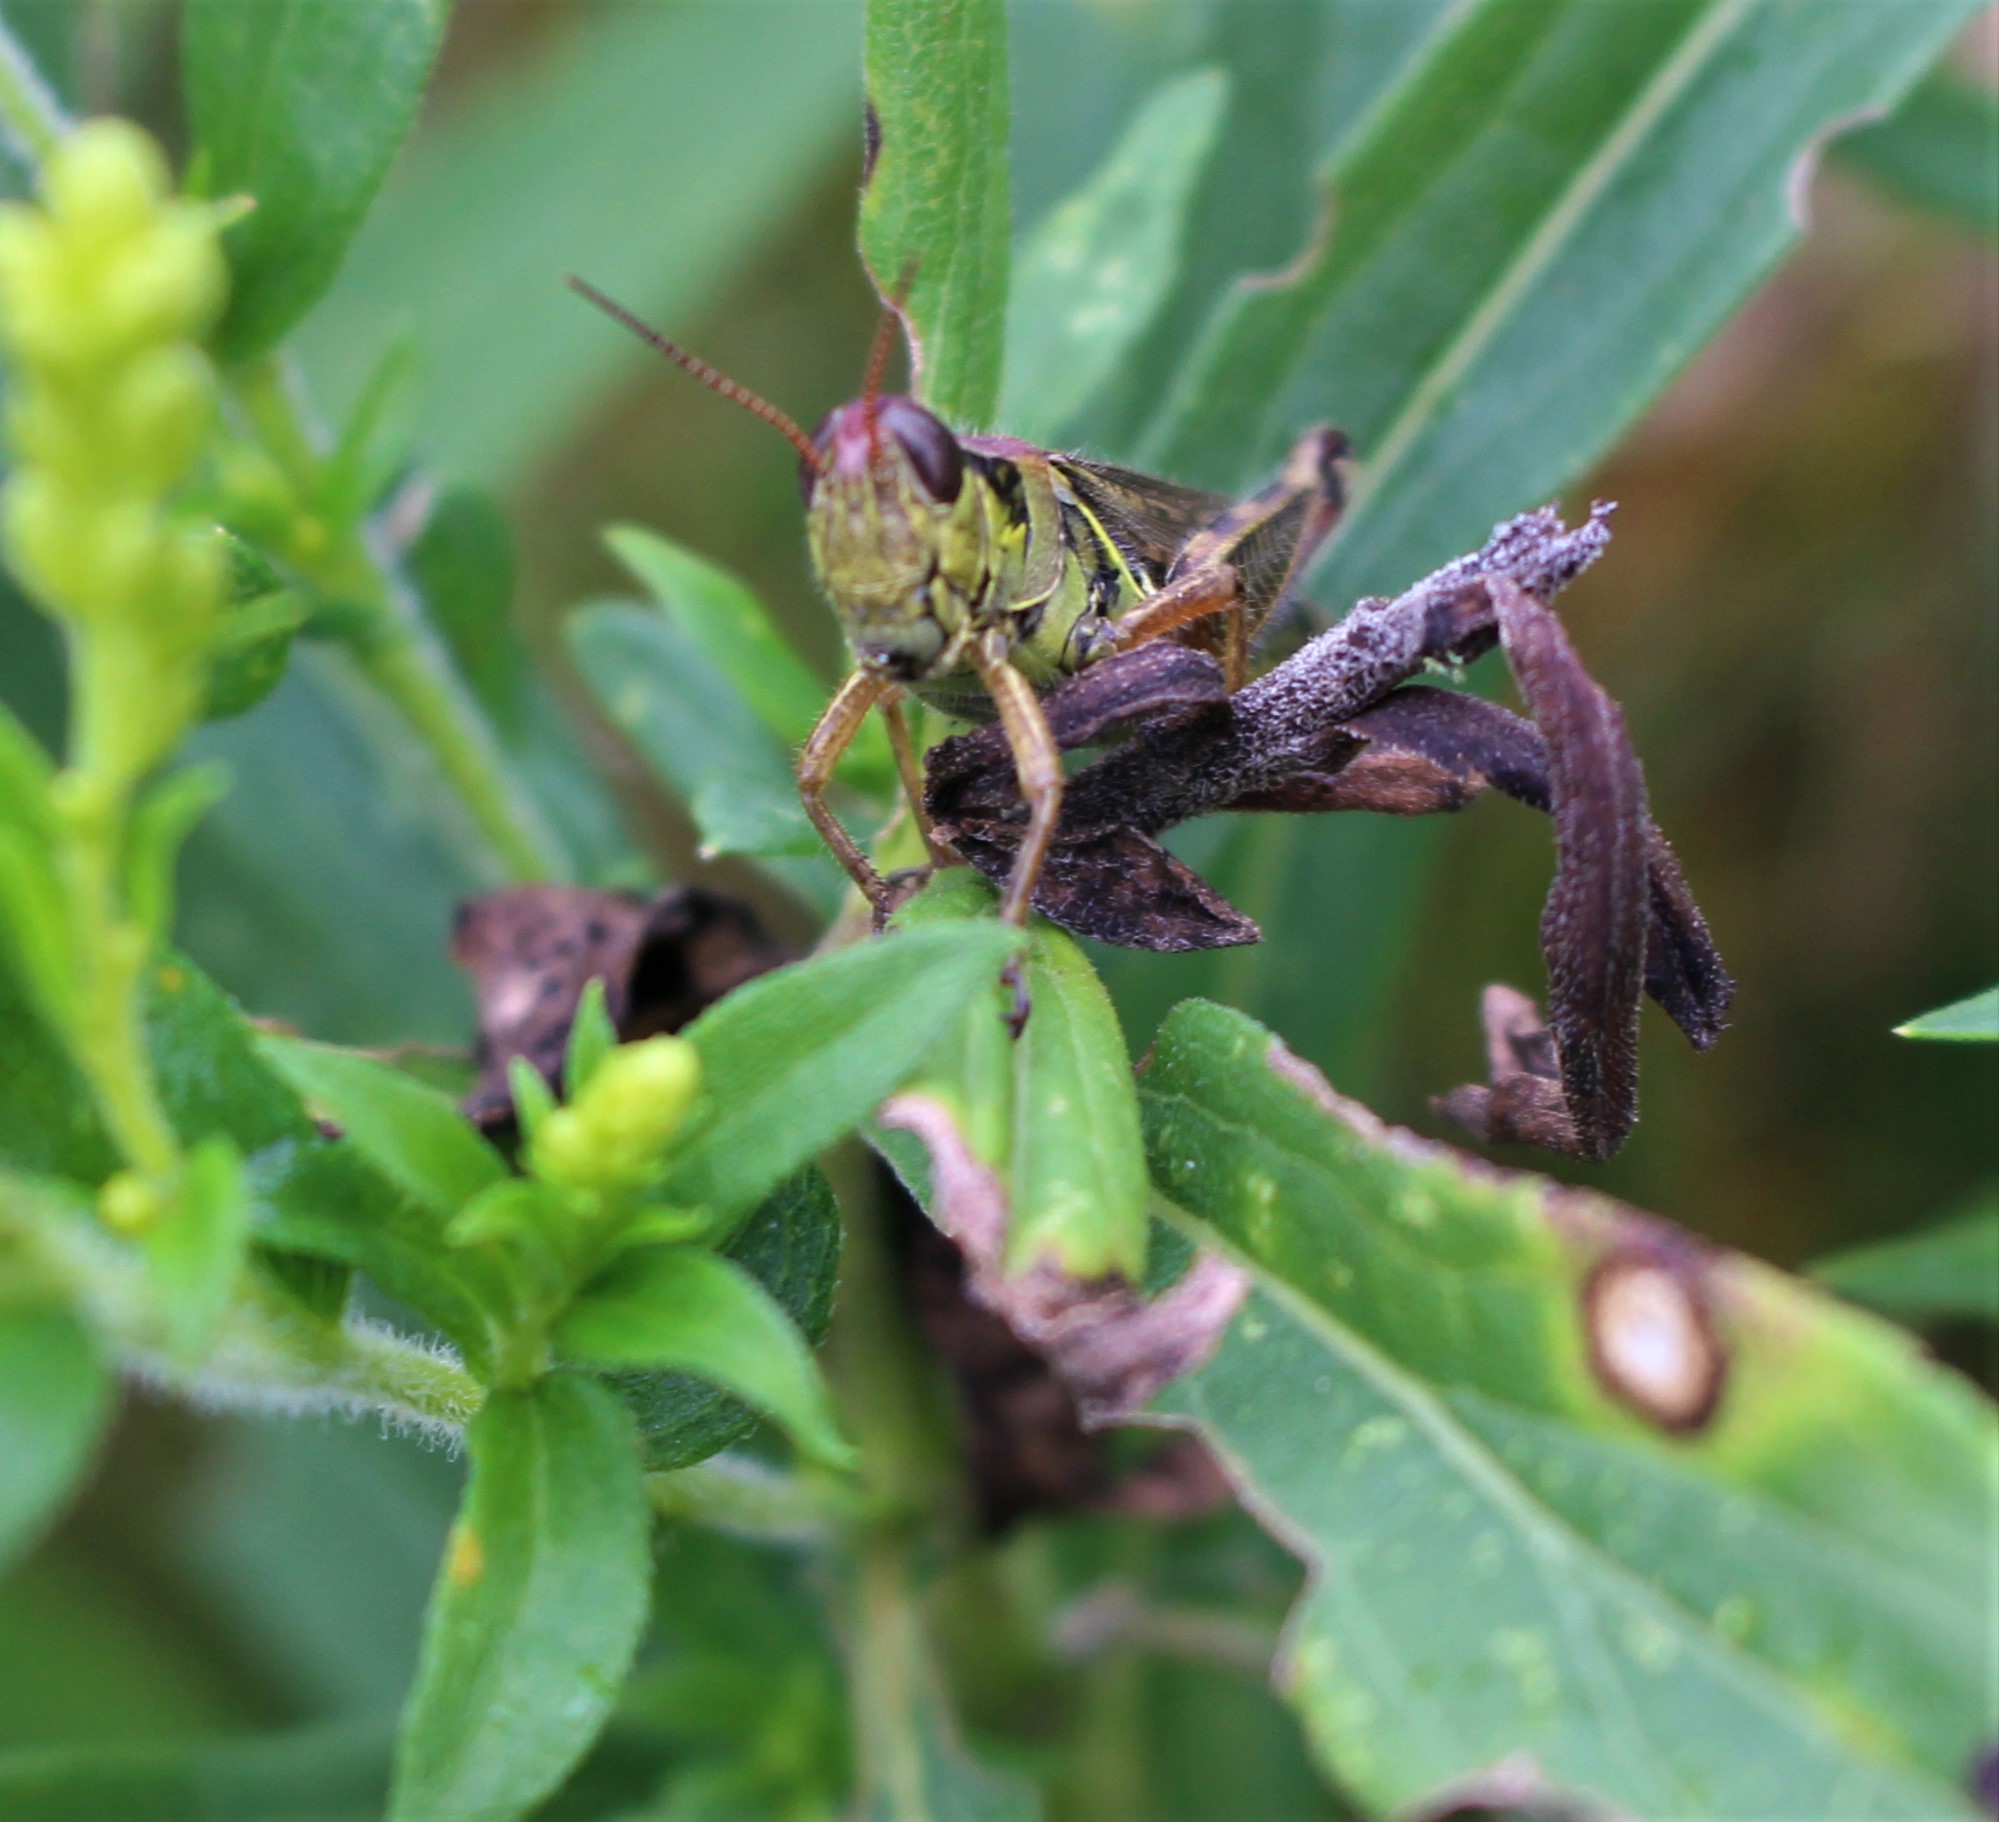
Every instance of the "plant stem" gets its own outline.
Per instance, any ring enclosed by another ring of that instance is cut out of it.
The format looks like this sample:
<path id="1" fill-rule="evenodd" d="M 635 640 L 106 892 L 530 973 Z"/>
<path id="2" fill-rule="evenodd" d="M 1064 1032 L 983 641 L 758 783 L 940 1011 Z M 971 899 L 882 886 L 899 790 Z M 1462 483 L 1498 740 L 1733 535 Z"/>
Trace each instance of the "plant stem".
<path id="1" fill-rule="evenodd" d="M 561 880 L 570 872 L 567 855 L 516 776 L 486 717 L 458 675 L 439 640 L 422 618 L 385 555 L 374 548 L 360 526 L 327 527 L 318 547 L 290 552 L 290 559 L 308 585 L 324 598 L 364 615 L 367 631 L 348 642 L 358 669 L 422 741 L 489 851 L 497 873 L 513 881 Z M 327 464 L 314 439 L 296 388 L 276 357 L 267 356 L 235 370 L 229 377 L 234 396 L 265 450 L 305 501 L 319 495 Z"/>
<path id="2" fill-rule="evenodd" d="M 0 120 L 24 161 L 36 167 L 46 160 L 71 125 L 38 71 L 5 22 L 0 20 Z"/>
<path id="3" fill-rule="evenodd" d="M 255 1270 L 241 1275 L 210 1351 L 193 1367 L 176 1360 L 142 1258 L 69 1206 L 22 1207 L 0 1191 L 0 1236 L 22 1245 L 41 1275 L 86 1309 L 124 1372 L 211 1408 L 289 1412 L 324 1411 L 373 1414 L 442 1439 L 455 1439 L 483 1403 L 484 1389 L 448 1351 L 408 1340 L 385 1327 L 356 1317 L 337 1323 L 317 1318 Z"/>
<path id="4" fill-rule="evenodd" d="M 856 1169 L 840 1197 L 846 1220 L 840 1313 L 831 1342 L 831 1360 L 845 1424 L 859 1445 L 869 1515 L 856 1531 L 844 1631 L 850 1660 L 860 1788 L 859 1813 L 911 1822 L 927 1817 L 922 1742 L 936 1728 L 937 1682 L 922 1602 L 921 1558 L 955 1513 L 955 1459 L 948 1424 L 934 1394 L 933 1368 L 913 1332 L 880 1225 L 882 1212 L 870 1177 Z"/>

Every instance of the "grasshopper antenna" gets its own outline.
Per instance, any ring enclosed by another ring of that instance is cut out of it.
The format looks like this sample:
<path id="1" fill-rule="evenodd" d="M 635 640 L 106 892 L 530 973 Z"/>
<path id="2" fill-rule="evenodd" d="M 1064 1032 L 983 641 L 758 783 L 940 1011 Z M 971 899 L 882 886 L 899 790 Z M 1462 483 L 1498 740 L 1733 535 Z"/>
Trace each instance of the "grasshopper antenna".
<path id="1" fill-rule="evenodd" d="M 571 274 L 566 281 L 569 287 L 707 387 L 752 413 L 780 432 L 815 470 L 824 468 L 821 453 L 800 426 L 786 413 L 658 332 L 581 278 Z"/>
<path id="2" fill-rule="evenodd" d="M 896 331 L 903 326 L 903 315 L 918 269 L 918 261 L 913 256 L 904 263 L 893 291 L 884 301 L 883 310 L 873 337 L 865 369 L 862 397 L 871 450 L 878 449 L 876 404 L 892 350 Z"/>

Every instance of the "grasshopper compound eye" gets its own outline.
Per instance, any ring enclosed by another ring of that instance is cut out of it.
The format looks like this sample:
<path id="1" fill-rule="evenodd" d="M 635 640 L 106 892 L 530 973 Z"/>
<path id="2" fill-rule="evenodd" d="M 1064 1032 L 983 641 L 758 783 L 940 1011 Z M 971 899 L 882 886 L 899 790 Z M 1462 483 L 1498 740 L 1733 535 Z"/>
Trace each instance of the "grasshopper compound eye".
<path id="1" fill-rule="evenodd" d="M 930 412 L 906 398 L 892 396 L 879 400 L 880 430 L 899 444 L 923 488 L 938 505 L 947 505 L 958 499 L 964 481 L 964 461 L 961 448 L 948 428 Z"/>

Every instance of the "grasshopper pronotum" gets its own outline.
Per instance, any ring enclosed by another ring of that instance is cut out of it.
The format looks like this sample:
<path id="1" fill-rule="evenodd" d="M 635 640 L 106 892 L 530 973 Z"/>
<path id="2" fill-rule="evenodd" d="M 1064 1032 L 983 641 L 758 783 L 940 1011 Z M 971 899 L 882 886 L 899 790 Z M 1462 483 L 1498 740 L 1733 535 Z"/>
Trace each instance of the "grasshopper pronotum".
<path id="1" fill-rule="evenodd" d="M 879 914 L 890 908 L 891 890 L 824 800 L 835 766 L 871 710 L 882 710 L 913 813 L 939 859 L 924 813 L 920 771 L 900 704 L 905 691 L 957 719 L 1001 721 L 1030 820 L 1001 901 L 1004 918 L 1023 924 L 1060 811 L 1064 771 L 1037 693 L 1108 655 L 1163 637 L 1216 650 L 1232 690 L 1243 681 L 1250 640 L 1335 523 L 1343 499 L 1336 466 L 1346 440 L 1326 427 L 1302 435 L 1275 480 L 1240 501 L 999 435 L 958 435 L 915 400 L 879 391 L 896 312 L 884 316 L 861 397 L 834 409 L 812 436 L 779 410 L 648 327 L 579 279 L 574 288 L 699 380 L 771 424 L 798 450 L 811 559 L 857 661 L 806 742 L 797 765 L 801 800 L 815 827 Z"/>

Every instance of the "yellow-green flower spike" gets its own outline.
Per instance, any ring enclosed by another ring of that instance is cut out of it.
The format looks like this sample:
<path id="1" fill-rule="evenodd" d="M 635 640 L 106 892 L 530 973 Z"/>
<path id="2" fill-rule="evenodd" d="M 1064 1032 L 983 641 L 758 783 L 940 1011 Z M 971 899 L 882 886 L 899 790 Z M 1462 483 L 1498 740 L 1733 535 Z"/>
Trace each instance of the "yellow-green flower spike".
<path id="1" fill-rule="evenodd" d="M 46 165 L 41 204 L 0 206 L 0 339 L 11 379 L 8 421 L 17 469 L 0 504 L 0 529 L 11 565 L 43 608 L 92 637 L 102 673 L 81 692 L 87 760 L 121 790 L 159 759 L 195 713 L 224 583 L 213 542 L 171 512 L 170 499 L 204 448 L 213 406 L 213 377 L 198 344 L 220 312 L 226 278 L 213 208 L 173 197 L 164 159 L 148 136 L 126 121 L 87 122 L 60 144 Z"/>
<path id="2" fill-rule="evenodd" d="M 598 1066 L 575 1101 L 549 1115 L 535 1138 L 530 1161 L 535 1174 L 552 1184 L 601 1194 L 640 1189 L 658 1174 L 700 1088 L 700 1057 L 690 1044 L 672 1037 L 657 1037 L 614 1049 Z"/>

